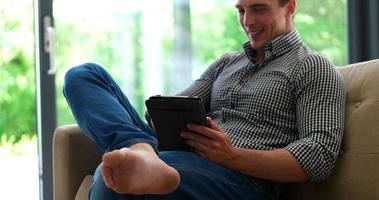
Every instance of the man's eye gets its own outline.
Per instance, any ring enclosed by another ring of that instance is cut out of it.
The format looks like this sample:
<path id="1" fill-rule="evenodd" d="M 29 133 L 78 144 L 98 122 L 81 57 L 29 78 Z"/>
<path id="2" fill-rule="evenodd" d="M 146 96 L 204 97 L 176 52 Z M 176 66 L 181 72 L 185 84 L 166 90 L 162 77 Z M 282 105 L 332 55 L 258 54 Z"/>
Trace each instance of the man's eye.
<path id="1" fill-rule="evenodd" d="M 264 11 L 268 8 L 264 6 L 255 6 L 252 8 L 254 12 L 259 12 Z"/>
<path id="2" fill-rule="evenodd" d="M 240 15 L 244 14 L 245 10 L 244 12 L 244 9 L 237 9 L 237 11 Z"/>

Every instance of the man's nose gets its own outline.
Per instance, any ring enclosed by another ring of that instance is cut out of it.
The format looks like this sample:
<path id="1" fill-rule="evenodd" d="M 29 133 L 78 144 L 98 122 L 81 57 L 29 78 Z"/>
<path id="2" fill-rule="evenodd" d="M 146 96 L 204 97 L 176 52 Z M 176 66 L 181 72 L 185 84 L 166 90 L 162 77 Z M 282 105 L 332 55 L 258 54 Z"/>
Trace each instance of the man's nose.
<path id="1" fill-rule="evenodd" d="M 255 22 L 255 18 L 251 13 L 247 12 L 245 12 L 243 16 L 243 25 L 246 27 L 253 25 Z"/>

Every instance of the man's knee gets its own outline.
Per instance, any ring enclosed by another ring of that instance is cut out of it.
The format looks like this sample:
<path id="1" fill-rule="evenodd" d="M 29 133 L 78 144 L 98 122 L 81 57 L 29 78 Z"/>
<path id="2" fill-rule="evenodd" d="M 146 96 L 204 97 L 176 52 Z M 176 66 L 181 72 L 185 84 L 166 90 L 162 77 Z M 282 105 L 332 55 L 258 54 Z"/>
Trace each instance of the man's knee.
<path id="1" fill-rule="evenodd" d="M 66 85 L 86 77 L 88 76 L 92 76 L 96 73 L 100 71 L 103 71 L 102 67 L 100 65 L 93 63 L 86 63 L 72 68 L 67 71 L 64 78 L 65 82 Z"/>
<path id="2" fill-rule="evenodd" d="M 66 92 L 76 88 L 83 84 L 84 81 L 89 80 L 97 74 L 103 72 L 104 70 L 100 65 L 93 63 L 86 63 L 72 68 L 67 71 L 64 78 L 64 91 Z"/>

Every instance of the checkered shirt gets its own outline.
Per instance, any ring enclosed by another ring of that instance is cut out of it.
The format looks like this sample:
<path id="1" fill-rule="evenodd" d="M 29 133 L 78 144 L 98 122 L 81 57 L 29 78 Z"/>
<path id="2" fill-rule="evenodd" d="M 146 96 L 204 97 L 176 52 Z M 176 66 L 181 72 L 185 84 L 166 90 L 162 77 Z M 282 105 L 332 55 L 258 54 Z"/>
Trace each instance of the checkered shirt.
<path id="1" fill-rule="evenodd" d="M 325 57 L 311 50 L 302 41 L 297 30 L 293 30 L 289 33 L 279 37 L 268 43 L 265 48 L 265 58 L 262 64 L 255 62 L 254 57 L 255 52 L 247 41 L 244 45 L 244 51 L 225 54 L 208 67 L 206 71 L 185 90 L 178 95 L 200 96 L 203 100 L 208 113 L 229 135 L 235 147 L 262 150 L 270 150 L 280 148 L 284 148 L 292 153 L 312 181 L 323 181 L 332 173 L 342 140 L 344 125 L 344 115 L 346 90 L 343 80 L 336 70 L 333 64 Z"/>

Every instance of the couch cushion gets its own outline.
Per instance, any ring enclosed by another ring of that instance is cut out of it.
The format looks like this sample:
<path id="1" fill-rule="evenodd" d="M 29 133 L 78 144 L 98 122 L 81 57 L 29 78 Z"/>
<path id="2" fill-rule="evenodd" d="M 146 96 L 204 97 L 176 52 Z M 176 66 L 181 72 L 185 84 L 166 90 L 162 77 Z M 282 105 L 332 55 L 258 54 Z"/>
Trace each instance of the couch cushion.
<path id="1" fill-rule="evenodd" d="M 54 200 L 61 200 L 74 199 L 79 187 L 86 175 L 93 174 L 101 159 L 101 154 L 97 151 L 94 143 L 83 134 L 77 125 L 66 125 L 56 129 L 54 135 L 53 151 L 54 187 Z"/>
<path id="2" fill-rule="evenodd" d="M 90 184 L 91 186 L 93 176 L 91 175 L 87 175 L 82 182 L 75 197 L 75 200 L 88 200 L 88 195 Z"/>

